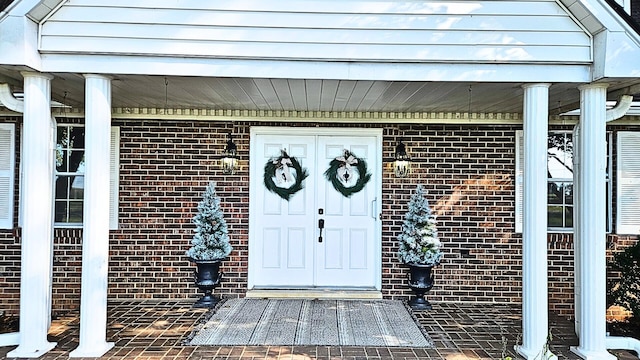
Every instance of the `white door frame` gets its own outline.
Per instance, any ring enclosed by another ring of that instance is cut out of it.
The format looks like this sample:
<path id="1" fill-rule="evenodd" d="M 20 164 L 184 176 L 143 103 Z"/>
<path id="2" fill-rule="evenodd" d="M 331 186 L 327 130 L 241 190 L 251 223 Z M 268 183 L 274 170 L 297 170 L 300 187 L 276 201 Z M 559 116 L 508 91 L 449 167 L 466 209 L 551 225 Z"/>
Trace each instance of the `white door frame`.
<path id="1" fill-rule="evenodd" d="M 277 135 L 281 134 L 292 135 L 319 136 L 344 135 L 353 130 L 357 136 L 368 136 L 376 138 L 376 149 L 378 153 L 376 164 L 370 164 L 376 171 L 377 176 L 372 177 L 370 186 L 375 186 L 376 201 L 374 210 L 377 215 L 374 230 L 373 245 L 375 249 L 374 253 L 375 289 L 380 291 L 382 279 L 382 229 L 380 216 L 382 208 L 382 129 L 343 128 L 289 127 L 276 127 L 256 126 L 250 128 L 250 166 L 249 177 L 250 181 L 249 194 L 249 204 L 248 269 L 248 290 L 254 289 L 253 271 L 256 267 L 253 263 L 251 254 L 255 254 L 256 249 L 255 232 L 255 214 L 259 214 L 259 210 L 254 208 L 256 202 L 251 200 L 257 197 L 257 186 L 262 186 L 263 174 L 257 169 L 261 168 L 252 166 L 256 161 L 256 135 Z"/>

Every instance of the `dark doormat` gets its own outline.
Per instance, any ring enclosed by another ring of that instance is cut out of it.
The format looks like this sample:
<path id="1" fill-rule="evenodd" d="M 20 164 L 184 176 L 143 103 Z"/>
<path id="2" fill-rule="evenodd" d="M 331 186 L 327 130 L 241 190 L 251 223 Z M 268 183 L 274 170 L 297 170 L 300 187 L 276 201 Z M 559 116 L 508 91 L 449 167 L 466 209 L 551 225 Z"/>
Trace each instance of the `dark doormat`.
<path id="1" fill-rule="evenodd" d="M 282 299 L 229 299 L 216 309 L 212 316 L 191 335 L 187 345 L 303 345 L 368 346 L 403 347 L 433 347 L 433 342 L 416 321 L 403 302 L 392 300 L 322 300 Z"/>

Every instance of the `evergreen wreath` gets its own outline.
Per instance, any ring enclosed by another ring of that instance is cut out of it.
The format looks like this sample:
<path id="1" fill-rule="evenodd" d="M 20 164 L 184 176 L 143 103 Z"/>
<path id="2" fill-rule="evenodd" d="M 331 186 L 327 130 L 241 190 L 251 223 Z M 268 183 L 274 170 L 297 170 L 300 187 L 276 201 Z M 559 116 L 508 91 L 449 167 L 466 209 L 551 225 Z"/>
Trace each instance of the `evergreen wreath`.
<path id="1" fill-rule="evenodd" d="M 331 182 L 335 190 L 339 192 L 347 198 L 363 189 L 370 179 L 371 175 L 368 171 L 367 165 L 365 160 L 359 158 L 348 150 L 344 149 L 343 155 L 336 158 L 330 162 L 330 167 L 326 170 L 324 174 L 327 180 Z M 354 185 L 349 187 L 345 187 L 345 182 L 347 182 L 351 176 L 351 168 L 354 164 L 359 174 L 358 179 Z"/>
<path id="2" fill-rule="evenodd" d="M 303 188 L 303 181 L 309 175 L 306 169 L 303 169 L 298 160 L 294 157 L 290 157 L 285 150 L 281 150 L 281 155 L 277 158 L 272 158 L 266 162 L 264 169 L 264 185 L 269 191 L 274 193 L 288 202 L 291 196 L 292 196 Z M 278 176 L 282 176 L 285 181 L 292 180 L 288 177 L 294 178 L 295 182 L 289 187 L 279 187 L 273 179 Z M 292 167 L 295 171 L 295 177 L 290 174 L 289 167 Z"/>

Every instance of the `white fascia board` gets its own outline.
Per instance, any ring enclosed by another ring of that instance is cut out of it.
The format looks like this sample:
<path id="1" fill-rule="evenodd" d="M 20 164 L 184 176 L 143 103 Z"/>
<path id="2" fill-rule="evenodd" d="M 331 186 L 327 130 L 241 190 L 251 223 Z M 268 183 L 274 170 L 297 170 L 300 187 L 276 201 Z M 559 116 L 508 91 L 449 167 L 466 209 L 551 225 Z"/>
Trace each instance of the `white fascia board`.
<path id="1" fill-rule="evenodd" d="M 616 32 L 611 33 L 607 36 L 606 51 L 606 59 L 603 77 L 629 77 L 640 78 L 640 44 L 629 37 L 627 33 Z"/>
<path id="2" fill-rule="evenodd" d="M 64 54 L 44 54 L 42 58 L 42 71 L 51 73 L 58 72 L 136 75 L 227 77 L 264 77 L 267 73 L 269 78 L 304 79 L 374 80 L 389 81 L 456 81 L 493 82 L 589 82 L 591 78 L 591 69 L 589 64 L 564 65 L 560 64 L 498 64 L 476 63 L 362 63 L 318 61 L 306 61 L 190 58 Z"/>
<path id="3" fill-rule="evenodd" d="M 41 66 L 41 60 L 37 44 L 37 37 L 38 25 L 29 19 L 23 16 L 8 16 L 0 22 L 0 64 L 5 65 L 12 65 L 27 66 L 34 69 L 39 69 Z"/>
<path id="4" fill-rule="evenodd" d="M 598 34 L 594 37 L 594 56 L 593 79 L 594 81 L 607 78 L 636 78 L 640 77 L 640 44 L 637 40 L 629 36 L 628 32 L 617 32 L 605 31 Z"/>

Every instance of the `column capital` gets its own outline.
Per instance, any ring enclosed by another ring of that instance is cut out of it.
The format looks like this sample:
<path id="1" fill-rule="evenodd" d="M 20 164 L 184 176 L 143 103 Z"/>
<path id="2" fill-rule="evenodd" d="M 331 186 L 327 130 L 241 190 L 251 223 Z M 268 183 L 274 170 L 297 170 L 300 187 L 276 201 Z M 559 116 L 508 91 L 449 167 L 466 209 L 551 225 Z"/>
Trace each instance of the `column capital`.
<path id="1" fill-rule="evenodd" d="M 108 80 L 108 81 L 112 80 L 112 77 L 107 75 L 95 74 L 83 74 L 83 77 L 86 79 L 97 79 Z"/>
<path id="2" fill-rule="evenodd" d="M 549 83 L 527 83 L 520 86 L 524 89 L 535 87 L 541 87 L 548 88 L 553 84 Z"/>
<path id="3" fill-rule="evenodd" d="M 50 80 L 54 79 L 54 76 L 50 74 L 43 73 L 32 71 L 22 71 L 20 72 L 23 77 L 23 78 L 32 77 L 37 77 L 46 79 Z"/>
<path id="4" fill-rule="evenodd" d="M 584 84 L 577 87 L 579 91 L 590 89 L 596 89 L 603 88 L 605 89 L 609 87 L 609 84 L 607 83 L 590 83 L 588 84 Z"/>

